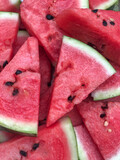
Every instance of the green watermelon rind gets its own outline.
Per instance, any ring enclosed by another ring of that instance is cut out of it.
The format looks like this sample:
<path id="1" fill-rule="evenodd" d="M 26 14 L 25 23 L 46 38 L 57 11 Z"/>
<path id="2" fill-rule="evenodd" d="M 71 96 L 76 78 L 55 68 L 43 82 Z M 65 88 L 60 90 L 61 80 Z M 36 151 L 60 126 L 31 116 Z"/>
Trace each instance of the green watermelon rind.
<path id="1" fill-rule="evenodd" d="M 89 8 L 89 0 L 80 0 L 80 8 Z"/>
<path id="2" fill-rule="evenodd" d="M 110 63 L 97 51 L 88 45 L 82 42 L 72 38 L 65 36 L 63 38 L 63 43 L 64 43 L 73 47 L 84 52 L 82 53 L 85 54 L 85 55 L 90 57 L 91 58 L 92 58 L 98 63 L 105 69 L 107 74 L 112 76 L 112 75 L 116 73 L 115 69 L 114 69 Z"/>
<path id="3" fill-rule="evenodd" d="M 15 6 L 18 7 L 19 7 L 19 6 L 21 2 L 20 0 L 9 0 L 10 4 Z"/>
<path id="4" fill-rule="evenodd" d="M 7 19 L 11 20 L 15 20 L 18 21 L 19 19 L 19 14 L 18 13 L 10 12 L 0 12 L 0 21 L 2 19 L 9 20 Z"/>
<path id="5" fill-rule="evenodd" d="M 116 87 L 118 88 L 109 88 L 106 90 L 96 90 L 91 93 L 91 97 L 92 96 L 94 101 L 103 100 L 111 98 L 118 96 L 120 96 L 120 87 Z"/>
<path id="6" fill-rule="evenodd" d="M 107 9 L 114 5 L 114 4 L 118 2 L 118 0 L 110 0 L 107 2 L 105 2 L 100 5 L 95 7 L 95 9 Z"/>
<path id="7" fill-rule="evenodd" d="M 61 126 L 63 130 L 63 131 L 65 134 L 67 138 L 68 142 L 68 144 L 70 148 L 71 159 L 69 160 L 78 160 L 78 153 L 77 142 L 75 133 L 74 129 L 72 125 L 72 123 L 70 119 L 71 118 L 65 117 L 60 120 Z"/>
<path id="8" fill-rule="evenodd" d="M 87 160 L 88 158 L 88 157 L 83 145 L 82 146 L 82 142 L 81 142 L 76 130 L 74 126 L 74 128 L 77 140 L 78 152 L 79 160 Z"/>
<path id="9" fill-rule="evenodd" d="M 1 115 L 0 116 L 0 126 L 4 127 L 11 130 L 22 133 L 32 135 L 37 135 L 38 127 L 37 123 L 31 122 L 24 122 L 17 120 L 13 118 L 14 119 Z"/>
<path id="10" fill-rule="evenodd" d="M 18 37 L 29 37 L 29 35 L 27 31 L 23 30 L 19 30 L 17 36 Z"/>

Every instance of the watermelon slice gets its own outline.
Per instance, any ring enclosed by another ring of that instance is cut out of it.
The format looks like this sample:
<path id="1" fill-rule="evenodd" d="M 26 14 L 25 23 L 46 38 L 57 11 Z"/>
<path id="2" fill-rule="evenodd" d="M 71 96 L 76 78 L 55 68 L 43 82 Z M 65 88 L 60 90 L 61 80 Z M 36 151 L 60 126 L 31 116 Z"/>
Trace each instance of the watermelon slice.
<path id="1" fill-rule="evenodd" d="M 4 69 L 1 73 L 0 76 L 1 83 L 0 84 L 0 125 L 6 128 L 19 132 L 31 134 L 37 134 L 38 116 L 39 106 L 40 88 L 39 59 L 38 46 L 38 42 L 36 38 L 32 37 L 27 40 L 7 66 Z"/>
<path id="2" fill-rule="evenodd" d="M 120 34 L 119 36 L 120 30 L 120 26 L 119 28 L 120 22 L 119 23 L 120 16 L 120 12 L 110 11 L 104 10 L 100 10 L 80 9 L 69 9 L 71 10 L 64 11 L 56 20 L 60 28 L 61 28 L 67 33 L 71 35 L 72 37 L 82 41 L 86 43 L 96 49 L 107 58 L 119 64 L 120 64 L 120 38 L 119 40 Z M 91 20 L 92 18 L 92 22 Z"/>
<path id="3" fill-rule="evenodd" d="M 88 130 L 98 147 L 105 160 L 119 160 L 120 158 L 120 133 L 119 129 L 120 123 L 120 103 L 118 102 L 111 102 L 107 103 L 97 102 L 82 102 L 79 106 L 78 108 L 80 113 L 83 118 L 83 120 Z"/>
<path id="4" fill-rule="evenodd" d="M 78 160 L 77 149 L 76 139 L 75 135 L 74 130 L 70 121 L 69 118 L 65 118 L 61 120 L 54 125 L 48 128 L 43 127 L 39 129 L 38 136 L 39 137 L 20 137 L 13 139 L 12 140 L 2 144 L 0 144 L 0 158 L 3 160 L 9 160 L 7 159 L 14 160 L 19 160 L 23 159 L 30 160 Z"/>
<path id="5" fill-rule="evenodd" d="M 93 9 L 107 9 L 114 5 L 118 0 L 89 0 L 90 8 Z"/>
<path id="6" fill-rule="evenodd" d="M 81 126 L 74 127 L 77 139 L 78 148 L 79 158 L 81 160 L 103 160 L 103 158 L 99 152 L 98 148 L 97 147 L 94 143 L 92 139 L 84 125 L 79 125 Z"/>
<path id="7" fill-rule="evenodd" d="M 58 61 L 59 54 L 62 41 L 63 33 L 59 30 L 57 26 L 56 27 L 55 17 L 64 10 L 68 8 L 79 7 L 88 7 L 88 0 L 46 0 L 47 1 L 39 0 L 35 0 L 31 2 L 30 0 L 24 0 L 21 6 L 21 16 L 22 20 L 29 32 L 37 37 L 40 43 L 45 49 L 47 53 L 49 58 L 51 59 L 54 64 Z"/>
<path id="8" fill-rule="evenodd" d="M 89 92 L 90 93 L 102 83 L 112 75 L 116 72 L 115 71 L 111 65 L 106 61 L 103 56 L 102 56 L 95 50 L 91 47 L 77 40 L 64 36 L 60 55 L 59 60 L 56 71 L 56 76 L 53 88 L 52 98 L 51 99 L 50 108 L 47 120 L 47 126 L 51 125 L 53 123 L 67 113 L 72 110 L 74 105 L 79 103 L 88 96 Z"/>
<path id="9" fill-rule="evenodd" d="M 29 35 L 26 31 L 22 30 L 18 32 L 16 41 L 15 42 L 13 48 L 13 55 L 15 55 L 20 48 L 22 46 L 29 36 Z"/>
<path id="10" fill-rule="evenodd" d="M 14 12 L 18 12 L 19 10 L 20 0 L 0 0 L 0 11 Z"/>
<path id="11" fill-rule="evenodd" d="M 117 65 L 111 62 L 112 65 L 117 72 L 115 74 L 102 84 L 94 91 L 93 91 L 91 95 L 95 101 L 100 100 L 112 98 L 118 96 L 120 96 L 120 66 Z"/>
<path id="12" fill-rule="evenodd" d="M 14 42 L 17 35 L 19 20 L 19 15 L 16 13 L 4 12 L 0 12 L 0 71 L 6 66 L 11 59 L 12 57 L 12 46 Z"/>

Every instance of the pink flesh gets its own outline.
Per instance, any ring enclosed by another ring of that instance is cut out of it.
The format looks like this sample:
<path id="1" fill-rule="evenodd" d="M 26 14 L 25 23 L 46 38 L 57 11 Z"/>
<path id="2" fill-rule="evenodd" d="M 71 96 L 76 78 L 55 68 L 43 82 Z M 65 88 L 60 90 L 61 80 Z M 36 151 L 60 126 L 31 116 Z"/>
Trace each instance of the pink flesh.
<path id="1" fill-rule="evenodd" d="M 25 42 L 18 52 L 10 62 L 1 73 L 0 76 L 1 81 L 0 86 L 0 115 L 11 118 L 24 122 L 38 122 L 39 101 L 40 93 L 40 84 L 39 63 L 39 57 L 38 46 L 38 42 L 36 38 L 31 37 Z M 19 89 L 19 93 L 18 94 L 14 96 L 12 95 L 14 88 L 18 88 Z M 13 86 L 6 86 L 5 83 L 9 81 L 11 82 L 15 82 Z M 22 72 L 21 74 L 17 75 L 15 75 L 16 70 L 21 70 Z"/>
<path id="2" fill-rule="evenodd" d="M 96 9 L 100 6 L 98 5 L 101 5 L 107 2 L 109 3 L 110 0 L 89 0 L 89 4 L 91 9 Z"/>
<path id="3" fill-rule="evenodd" d="M 75 131 L 77 135 L 77 140 L 81 142 L 79 143 L 82 143 L 82 147 L 83 146 L 85 151 L 88 158 L 87 160 L 103 160 L 103 159 L 100 153 L 99 152 L 99 151 L 96 145 L 94 144 L 93 139 L 92 139 L 84 125 L 80 125 L 80 126 L 75 127 Z"/>
<path id="4" fill-rule="evenodd" d="M 58 16 L 56 20 L 59 27 L 72 36 L 72 37 L 84 42 L 90 45 L 94 48 L 96 49 L 107 58 L 110 59 L 118 64 L 120 64 L 120 34 L 119 36 L 120 30 L 120 20 L 119 22 L 120 16 L 120 12 L 111 11 L 105 10 L 98 10 L 97 13 L 93 13 L 90 9 L 70 9 L 60 13 L 62 14 Z M 111 21 L 115 23 L 115 25 L 111 25 L 110 23 Z M 107 26 L 103 26 L 103 21 L 106 25 L 107 22 Z"/>
<path id="5" fill-rule="evenodd" d="M 37 37 L 40 43 L 45 49 L 49 57 L 53 63 L 55 65 L 58 60 L 61 44 L 62 42 L 63 32 L 60 31 L 56 25 L 55 19 L 51 20 L 47 20 L 46 17 L 47 14 L 49 14 L 53 16 L 54 18 L 60 13 L 64 10 L 70 8 L 76 7 L 80 7 L 79 0 L 58 0 L 54 1 L 50 0 L 43 1 L 43 0 L 36 0 L 28 1 L 30 0 L 26 0 L 22 3 L 21 8 L 21 16 L 22 20 L 29 32 Z"/>
<path id="6" fill-rule="evenodd" d="M 89 101 L 91 102 L 83 102 L 79 105 L 78 106 L 79 111 L 87 128 L 93 139 L 95 143 L 96 143 L 104 158 L 104 159 L 108 159 L 112 158 L 112 156 L 116 155 L 117 151 L 119 151 L 120 147 L 120 134 L 119 130 L 120 122 L 120 103 L 118 102 L 108 102 L 110 103 L 95 102 Z M 106 113 L 106 115 L 104 118 L 100 118 L 100 115 L 104 113 Z M 101 106 L 108 106 L 108 109 L 102 109 Z M 108 126 L 104 126 L 105 121 L 109 122 L 108 123 Z M 111 129 L 111 132 L 109 132 L 109 129 Z"/>
<path id="7" fill-rule="evenodd" d="M 17 6 L 10 4 L 9 0 L 0 0 L 0 11 L 13 12 L 18 12 L 19 10 L 19 8 Z"/>
<path id="8" fill-rule="evenodd" d="M 17 36 L 17 38 L 14 44 L 13 49 L 13 57 L 17 52 L 27 39 L 29 36 L 27 35 L 23 35 L 25 36 Z"/>
<path id="9" fill-rule="evenodd" d="M 104 68 L 98 63 L 93 59 L 85 54 L 83 54 L 84 52 L 64 43 L 63 42 L 61 49 L 60 57 L 59 60 L 56 71 L 56 76 L 53 88 L 53 91 L 50 106 L 49 113 L 47 119 L 47 124 L 48 126 L 52 124 L 67 113 L 72 110 L 75 104 L 78 104 L 87 97 L 89 93 L 90 93 L 102 83 L 107 79 L 110 77 Z M 68 96 L 75 96 L 73 100 L 72 101 L 68 101 Z"/>
<path id="10" fill-rule="evenodd" d="M 48 128 L 42 127 L 43 128 L 39 128 L 38 137 L 17 137 L 7 142 L 0 144 L 0 158 L 3 160 L 10 159 L 25 160 L 23 159 L 34 160 L 70 160 L 70 152 L 66 135 L 63 130 L 61 125 L 60 122 L 57 122 L 56 124 Z M 19 154 L 20 150 L 27 152 L 27 157 L 24 157 Z M 32 148 L 35 143 L 39 143 L 39 147 L 34 151 Z"/>
<path id="11" fill-rule="evenodd" d="M 13 55 L 12 53 L 13 49 L 12 51 L 12 46 L 14 42 L 17 35 L 18 27 L 18 21 L 16 20 L 10 20 L 4 19 L 0 19 L 0 32 L 1 30 L 0 35 L 0 72 L 3 68 L 3 64 L 6 60 L 7 61 L 9 62 L 11 59 Z"/>
<path id="12" fill-rule="evenodd" d="M 82 120 L 82 119 L 76 107 L 76 105 L 70 112 L 65 115 L 66 116 L 67 116 L 71 119 L 72 123 L 73 126 L 77 126 L 83 123 Z"/>

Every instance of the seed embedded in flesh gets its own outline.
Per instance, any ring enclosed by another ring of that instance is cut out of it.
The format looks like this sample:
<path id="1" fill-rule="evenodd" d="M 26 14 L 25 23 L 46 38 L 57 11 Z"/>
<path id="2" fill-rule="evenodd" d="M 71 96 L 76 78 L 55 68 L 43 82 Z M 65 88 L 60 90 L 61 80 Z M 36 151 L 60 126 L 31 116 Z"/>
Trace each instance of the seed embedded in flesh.
<path id="1" fill-rule="evenodd" d="M 25 157 L 27 157 L 27 152 L 26 152 L 22 150 L 20 150 L 20 154 Z"/>
<path id="2" fill-rule="evenodd" d="M 53 20 L 54 18 L 52 15 L 48 14 L 46 16 L 47 21 L 48 20 Z"/>
<path id="3" fill-rule="evenodd" d="M 68 101 L 72 102 L 74 100 L 75 96 L 71 96 L 71 95 L 68 97 Z"/>
<path id="4" fill-rule="evenodd" d="M 32 148 L 32 150 L 36 150 L 39 146 L 39 143 L 35 143 Z"/>
<path id="5" fill-rule="evenodd" d="M 17 75 L 21 74 L 23 72 L 20 70 L 18 70 L 14 73 Z"/>
<path id="6" fill-rule="evenodd" d="M 96 9 L 92 10 L 93 13 L 97 13 L 98 11 L 98 9 Z"/>
<path id="7" fill-rule="evenodd" d="M 103 26 L 107 26 L 107 21 L 103 20 Z"/>
<path id="8" fill-rule="evenodd" d="M 115 22 L 114 21 L 110 21 L 111 26 L 112 25 L 115 25 Z"/>
<path id="9" fill-rule="evenodd" d="M 100 118 L 103 118 L 107 116 L 105 115 L 107 114 L 103 113 L 101 115 L 100 113 Z"/>
<path id="10" fill-rule="evenodd" d="M 11 82 L 9 81 L 4 84 L 7 86 L 13 86 L 14 82 Z"/>
<path id="11" fill-rule="evenodd" d="M 12 95 L 15 96 L 19 93 L 19 90 L 16 88 L 14 88 Z"/>
<path id="12" fill-rule="evenodd" d="M 7 59 L 3 64 L 3 69 L 8 63 Z"/>

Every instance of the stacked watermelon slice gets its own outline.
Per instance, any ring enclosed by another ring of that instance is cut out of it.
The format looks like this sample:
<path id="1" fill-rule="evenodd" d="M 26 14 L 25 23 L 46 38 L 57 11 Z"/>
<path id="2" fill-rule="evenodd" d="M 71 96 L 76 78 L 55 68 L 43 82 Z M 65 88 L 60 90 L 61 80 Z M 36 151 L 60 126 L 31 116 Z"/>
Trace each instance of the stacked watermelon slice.
<path id="1" fill-rule="evenodd" d="M 120 11 L 113 11 L 112 9 L 119 10 L 119 2 L 116 0 L 63 0 L 31 0 L 33 1 L 25 0 L 0 0 L 0 144 L 0 159 L 3 160 L 90 160 L 120 160 L 120 117 L 120 44 Z"/>

